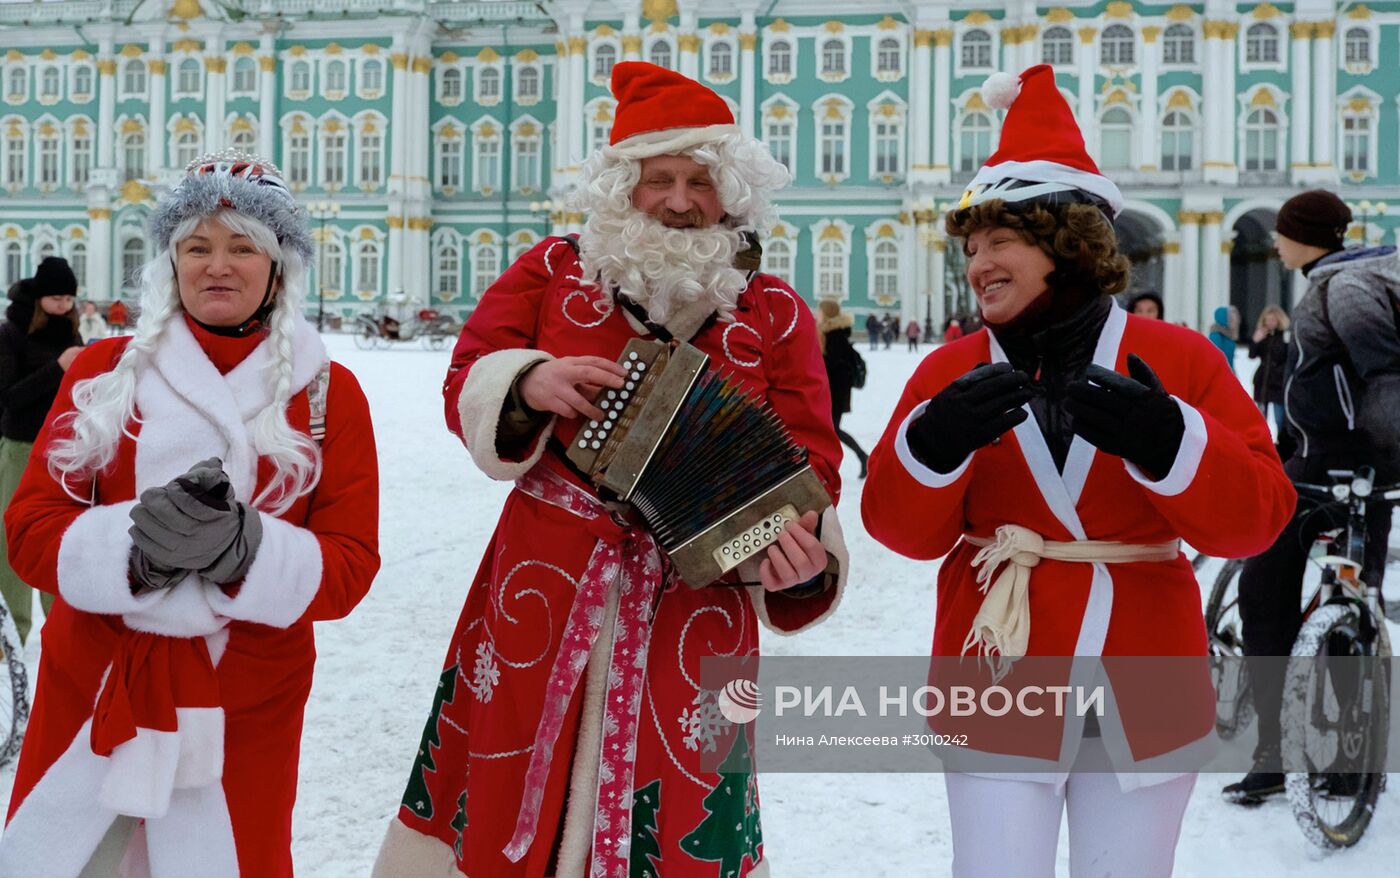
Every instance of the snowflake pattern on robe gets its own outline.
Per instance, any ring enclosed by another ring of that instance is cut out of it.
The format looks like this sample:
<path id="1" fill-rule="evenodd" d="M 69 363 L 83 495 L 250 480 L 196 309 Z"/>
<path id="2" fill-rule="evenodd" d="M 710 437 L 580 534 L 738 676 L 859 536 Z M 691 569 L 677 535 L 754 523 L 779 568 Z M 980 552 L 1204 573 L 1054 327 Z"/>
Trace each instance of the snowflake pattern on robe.
<path id="1" fill-rule="evenodd" d="M 486 703 L 491 700 L 495 688 L 500 682 L 500 669 L 495 660 L 494 652 L 490 642 L 483 640 L 477 647 L 472 681 L 468 686 L 479 701 Z"/>
<path id="2" fill-rule="evenodd" d="M 679 718 L 679 722 L 686 735 L 683 742 L 689 750 L 709 753 L 716 751 L 716 741 L 727 729 L 732 724 L 720 712 L 717 701 L 718 691 L 703 689 L 697 692 L 691 708 L 683 710 Z"/>

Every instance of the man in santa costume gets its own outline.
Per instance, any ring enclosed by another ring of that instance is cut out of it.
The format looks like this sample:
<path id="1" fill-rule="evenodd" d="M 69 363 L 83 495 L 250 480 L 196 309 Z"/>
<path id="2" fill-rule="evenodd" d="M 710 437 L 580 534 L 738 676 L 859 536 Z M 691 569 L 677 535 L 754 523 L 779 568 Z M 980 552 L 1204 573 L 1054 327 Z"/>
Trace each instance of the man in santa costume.
<path id="1" fill-rule="evenodd" d="M 1072 875 L 1170 876 L 1179 829 L 1199 761 L 1213 739 L 1214 700 L 1204 662 L 1206 647 L 1199 587 L 1179 544 L 1182 539 L 1210 554 L 1240 558 L 1268 545 L 1289 517 L 1294 498 L 1258 409 L 1208 341 L 1194 331 L 1126 314 L 1111 298 L 1127 286 L 1129 261 L 1118 253 L 1111 222 L 1123 205 L 1118 187 L 1098 172 L 1049 66 L 1041 64 L 1015 78 L 998 73 L 982 89 L 988 104 L 1008 110 L 999 146 L 947 219 L 948 235 L 961 240 L 985 329 L 944 346 L 925 358 L 911 379 L 872 457 L 861 511 L 871 536 L 904 556 L 943 560 L 938 571 L 932 675 L 940 676 L 983 665 L 958 659 L 976 655 L 1009 691 L 1047 683 L 1105 687 L 1110 708 L 1101 719 L 1018 711 L 953 727 L 941 716 L 938 729 L 967 734 L 968 748 L 945 757 L 956 876 L 1039 876 L 1053 873 L 1062 814 L 1068 810 Z M 1168 678 L 1148 676 L 1126 656 L 1188 657 L 1167 667 Z"/>
<path id="2" fill-rule="evenodd" d="M 57 597 L 47 622 L 34 709 L 19 762 L 0 850 L 0 875 L 30 878 L 105 876 L 165 878 L 291 878 L 291 829 L 304 706 L 311 689 L 315 651 L 312 622 L 344 617 L 366 593 L 377 570 L 377 459 L 367 402 L 351 372 L 330 361 L 319 336 L 302 315 L 307 261 L 314 251 L 304 217 L 275 167 L 262 159 L 230 151 L 196 160 L 152 215 L 151 236 L 157 256 L 142 270 L 141 314 L 133 336 L 101 340 L 85 348 L 69 368 L 4 521 L 12 564 L 25 581 Z"/>
<path id="3" fill-rule="evenodd" d="M 770 406 L 810 456 L 810 463 L 835 503 L 840 457 L 814 319 L 808 306 L 781 279 L 735 268 L 735 260 L 772 221 L 771 195 L 789 176 L 759 142 L 743 137 L 723 98 L 685 77 L 653 65 L 630 61 L 614 67 L 611 84 L 618 102 L 610 144 L 589 158 L 576 199 L 588 222 L 579 239 L 549 238 L 519 259 L 483 296 L 457 343 L 445 388 L 446 420 L 485 474 L 515 483 L 460 617 L 397 820 L 390 825 L 374 874 L 383 878 L 432 875 L 707 878 L 766 874 L 753 774 L 713 771 L 728 754 L 744 765 L 749 741 L 717 711 L 717 693 L 699 684 L 703 657 L 757 655 L 759 620 L 781 634 L 802 630 L 833 613 L 846 572 L 835 509 L 794 522 L 759 565 L 699 590 L 681 583 L 645 528 L 601 501 L 592 485 L 568 466 L 562 453 L 585 419 L 603 417 L 591 400 L 600 389 L 624 386 L 616 359 L 631 338 L 686 339 Z"/>

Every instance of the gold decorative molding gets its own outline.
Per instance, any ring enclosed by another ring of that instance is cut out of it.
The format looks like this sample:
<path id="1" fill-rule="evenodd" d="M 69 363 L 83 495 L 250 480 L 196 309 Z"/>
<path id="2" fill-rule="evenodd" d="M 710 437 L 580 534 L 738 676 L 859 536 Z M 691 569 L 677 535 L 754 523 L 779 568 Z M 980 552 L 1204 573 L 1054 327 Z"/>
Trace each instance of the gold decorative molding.
<path id="1" fill-rule="evenodd" d="M 827 33 L 836 34 L 844 33 L 845 27 L 844 23 L 838 20 L 828 20 L 822 25 L 822 29 Z"/>
<path id="2" fill-rule="evenodd" d="M 534 49 L 526 48 L 517 53 L 514 57 L 517 62 L 525 64 L 530 64 L 536 62 L 540 56 Z"/>
<path id="3" fill-rule="evenodd" d="M 187 21 L 191 19 L 201 17 L 204 13 L 198 0 L 174 0 L 168 9 L 168 13 L 170 17 Z"/>
<path id="4" fill-rule="evenodd" d="M 1098 33 L 1097 28 L 1090 26 L 1080 28 L 1077 32 L 1082 44 L 1088 45 L 1093 43 Z"/>
<path id="5" fill-rule="evenodd" d="M 77 61 L 85 61 L 90 59 L 91 57 L 90 53 L 85 50 L 80 48 L 73 51 L 71 55 L 72 60 Z"/>
<path id="6" fill-rule="evenodd" d="M 209 56 L 204 59 L 205 65 L 209 73 L 216 74 L 221 74 L 225 72 L 227 63 L 224 57 Z"/>
<path id="7" fill-rule="evenodd" d="M 595 36 L 604 38 L 613 36 L 617 32 L 609 25 L 605 23 L 603 24 L 599 24 L 594 31 Z"/>
<path id="8" fill-rule="evenodd" d="M 142 56 L 143 50 L 138 46 L 134 44 L 125 44 L 118 53 L 120 56 L 128 58 L 138 58 Z"/>
<path id="9" fill-rule="evenodd" d="M 1145 44 L 1155 44 L 1162 32 L 1162 28 L 1155 26 L 1145 26 L 1140 30 Z"/>
<path id="10" fill-rule="evenodd" d="M 1045 20 L 1050 23 L 1062 23 L 1072 21 L 1075 17 L 1069 9 L 1064 7 L 1056 7 L 1049 10 L 1045 15 Z"/>
<path id="11" fill-rule="evenodd" d="M 190 38 L 183 38 L 173 43 L 171 47 L 172 52 L 181 53 L 196 53 L 200 51 L 202 47 L 198 41 Z"/>
<path id="12" fill-rule="evenodd" d="M 57 56 L 52 48 L 45 48 L 40 54 L 40 59 L 47 61 L 53 61 Z"/>
<path id="13" fill-rule="evenodd" d="M 358 47 L 359 51 L 366 55 L 374 56 L 380 54 L 382 47 L 374 43 L 364 43 Z"/>
<path id="14" fill-rule="evenodd" d="M 1250 15 L 1257 20 L 1267 20 L 1282 17 L 1283 12 L 1266 0 L 1250 11 Z"/>
<path id="15" fill-rule="evenodd" d="M 1222 211 L 1208 211 L 1200 214 L 1202 225 L 1219 225 L 1223 223 L 1224 215 Z"/>
<path id="16" fill-rule="evenodd" d="M 1163 253 L 1170 255 L 1175 255 L 1180 253 L 1181 249 L 1180 243 L 1175 241 L 1171 241 L 1163 243 Z"/>
<path id="17" fill-rule="evenodd" d="M 1298 40 L 1310 40 L 1314 32 L 1314 27 L 1312 23 L 1299 21 L 1295 21 L 1289 25 L 1289 32 L 1293 39 Z"/>
<path id="18" fill-rule="evenodd" d="M 276 61 L 275 57 L 267 55 L 258 56 L 257 61 L 260 71 L 267 73 L 272 73 L 276 71 Z"/>
<path id="19" fill-rule="evenodd" d="M 478 63 L 491 64 L 497 63 L 502 60 L 501 54 L 491 47 L 485 47 L 476 55 L 475 59 Z M 586 46 L 586 38 L 580 37 L 575 37 L 574 40 L 582 41 Z"/>
<path id="20" fill-rule="evenodd" d="M 1167 12 L 1165 17 L 1169 20 L 1175 22 L 1185 22 L 1193 20 L 1196 16 L 1195 12 L 1190 6 L 1183 4 L 1179 4 L 1174 6 Z"/>
<path id="21" fill-rule="evenodd" d="M 918 48 L 930 47 L 934 41 L 935 31 L 929 30 L 916 30 L 914 32 L 914 45 Z"/>
<path id="22" fill-rule="evenodd" d="M 587 39 L 582 36 L 573 36 L 568 39 L 568 45 L 569 51 L 573 54 L 584 54 L 587 50 Z"/>
<path id="23" fill-rule="evenodd" d="M 327 45 L 322 50 L 324 54 L 333 56 L 342 54 L 344 50 L 338 43 L 333 41 Z"/>
<path id="24" fill-rule="evenodd" d="M 411 67 L 413 73 L 424 74 L 428 74 L 432 68 L 432 60 L 430 56 L 418 56 L 413 59 Z"/>
<path id="25" fill-rule="evenodd" d="M 1189 93 L 1182 89 L 1177 89 L 1171 92 L 1166 105 L 1167 109 L 1185 109 L 1189 110 L 1193 108 L 1193 104 Z"/>
<path id="26" fill-rule="evenodd" d="M 716 36 L 726 36 L 730 31 L 730 26 L 723 22 L 716 22 L 709 25 L 707 29 L 710 33 Z"/>
<path id="27" fill-rule="evenodd" d="M 989 109 L 979 91 L 973 93 L 967 100 L 964 105 L 964 111 L 980 111 Z"/>
<path id="28" fill-rule="evenodd" d="M 1233 249 L 1234 243 L 1232 240 L 1221 241 L 1220 249 L 1221 253 L 1227 255 L 1231 253 Z"/>
<path id="29" fill-rule="evenodd" d="M 187 117 L 181 117 L 176 123 L 173 128 L 175 134 L 197 132 L 197 127 L 191 118 Z"/>
<path id="30" fill-rule="evenodd" d="M 438 56 L 437 61 L 444 64 L 454 64 L 461 59 L 455 52 L 449 50 Z"/>
<path id="31" fill-rule="evenodd" d="M 1349 100 L 1345 108 L 1348 111 L 1354 113 L 1366 113 L 1374 110 L 1374 105 L 1368 99 L 1361 97 L 1355 97 Z"/>
<path id="32" fill-rule="evenodd" d="M 829 224 L 817 239 L 821 241 L 834 240 L 844 242 L 846 239 L 840 227 L 834 224 Z"/>
<path id="33" fill-rule="evenodd" d="M 960 22 L 964 24 L 976 26 L 984 25 L 994 20 L 988 14 L 980 10 L 974 10 L 964 17 Z"/>
<path id="34" fill-rule="evenodd" d="M 1354 20 L 1367 20 L 1371 18 L 1373 14 L 1371 10 L 1364 4 L 1360 4 L 1347 11 L 1347 17 Z"/>
<path id="35" fill-rule="evenodd" d="M 739 44 L 742 51 L 752 51 L 756 49 L 757 35 L 755 32 L 746 32 L 738 34 Z"/>
<path id="36" fill-rule="evenodd" d="M 125 203 L 133 204 L 146 202 L 152 200 L 151 193 L 148 187 L 136 179 L 126 180 L 120 189 L 120 200 Z"/>
<path id="37" fill-rule="evenodd" d="M 768 27 L 768 29 L 774 32 L 784 33 L 791 30 L 791 26 L 785 19 L 779 18 L 771 23 Z"/>
<path id="38" fill-rule="evenodd" d="M 408 65 L 408 57 L 406 53 L 393 53 L 390 57 L 391 65 L 395 70 L 402 71 L 406 69 Z"/>
<path id="39" fill-rule="evenodd" d="M 114 76 L 116 72 L 117 62 L 113 59 L 107 58 L 97 60 L 97 68 L 100 75 L 107 76 Z"/>
<path id="40" fill-rule="evenodd" d="M 120 128 L 120 133 L 124 135 L 128 134 L 145 132 L 144 125 L 139 121 L 135 119 L 126 119 L 122 124 Z"/>
<path id="41" fill-rule="evenodd" d="M 231 48 L 230 52 L 236 56 L 249 56 L 255 54 L 255 47 L 251 44 L 247 42 L 238 42 Z"/>
<path id="42" fill-rule="evenodd" d="M 1314 37 L 1317 39 L 1331 39 L 1335 33 L 1336 26 L 1335 21 L 1325 20 L 1314 23 Z"/>
<path id="43" fill-rule="evenodd" d="M 1104 17 L 1114 19 L 1128 19 L 1132 17 L 1134 13 L 1132 4 L 1121 0 L 1116 0 L 1107 4 L 1104 11 Z"/>
<path id="44" fill-rule="evenodd" d="M 164 75 L 167 70 L 167 64 L 165 60 L 161 59 L 152 59 L 147 61 L 147 65 L 149 72 L 153 75 Z"/>
<path id="45" fill-rule="evenodd" d="M 952 45 L 954 34 L 953 30 L 949 29 L 940 29 L 934 31 L 934 46 L 942 48 L 946 48 Z"/>
<path id="46" fill-rule="evenodd" d="M 698 52 L 701 44 L 701 38 L 698 34 L 688 33 L 677 36 L 677 41 L 680 51 L 684 52 L 693 53 Z"/>
<path id="47" fill-rule="evenodd" d="M 640 54 L 642 47 L 642 38 L 640 34 L 626 34 L 621 37 L 622 51 L 626 54 Z M 747 34 L 740 37 L 741 46 L 747 37 L 748 43 L 747 48 L 752 49 L 755 41 L 755 34 Z"/>
<path id="48" fill-rule="evenodd" d="M 384 218 L 384 222 L 388 223 L 390 228 L 396 231 L 403 228 L 403 217 L 399 216 L 396 214 L 391 214 Z"/>
<path id="49" fill-rule="evenodd" d="M 1250 108 L 1263 107 L 1276 108 L 1277 104 L 1272 92 L 1266 88 L 1261 88 L 1255 94 L 1249 103 Z"/>
<path id="50" fill-rule="evenodd" d="M 1204 213 L 1182 210 L 1178 214 L 1178 222 L 1182 225 L 1199 225 L 1203 223 Z"/>
<path id="51" fill-rule="evenodd" d="M 876 26 L 878 30 L 886 31 L 899 29 L 901 23 L 889 15 L 886 15 Z"/>
<path id="52" fill-rule="evenodd" d="M 306 55 L 308 51 L 306 46 L 298 44 L 292 46 L 287 50 L 290 55 L 294 57 L 302 57 Z"/>
<path id="53" fill-rule="evenodd" d="M 663 22 L 679 15 L 677 0 L 642 0 L 642 16 L 651 22 Z"/>

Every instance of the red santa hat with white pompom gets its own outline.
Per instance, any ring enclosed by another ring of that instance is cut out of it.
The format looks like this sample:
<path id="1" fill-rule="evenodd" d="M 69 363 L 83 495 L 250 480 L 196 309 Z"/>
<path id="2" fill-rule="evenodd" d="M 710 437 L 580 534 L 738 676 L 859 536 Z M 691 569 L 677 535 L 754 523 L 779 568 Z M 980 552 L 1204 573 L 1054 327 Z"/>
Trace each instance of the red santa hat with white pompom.
<path id="1" fill-rule="evenodd" d="M 695 81 L 663 67 L 645 62 L 622 62 L 613 66 L 611 78 L 611 88 L 617 102 L 608 152 L 625 158 L 638 159 L 662 155 L 673 155 L 724 136 L 741 132 L 727 103 L 717 93 Z"/>
<path id="2" fill-rule="evenodd" d="M 1114 183 L 1102 175 L 1085 148 L 1083 136 L 1065 99 L 1056 86 L 1052 66 L 1043 64 L 1026 69 L 1018 78 L 1006 73 L 995 73 L 985 81 L 981 93 L 988 106 L 1007 111 L 1001 130 L 998 148 L 973 178 L 959 205 L 964 208 L 993 199 L 1011 202 L 1054 198 L 1054 193 L 1085 193 L 1104 208 L 1112 219 L 1124 207 L 1121 192 Z"/>

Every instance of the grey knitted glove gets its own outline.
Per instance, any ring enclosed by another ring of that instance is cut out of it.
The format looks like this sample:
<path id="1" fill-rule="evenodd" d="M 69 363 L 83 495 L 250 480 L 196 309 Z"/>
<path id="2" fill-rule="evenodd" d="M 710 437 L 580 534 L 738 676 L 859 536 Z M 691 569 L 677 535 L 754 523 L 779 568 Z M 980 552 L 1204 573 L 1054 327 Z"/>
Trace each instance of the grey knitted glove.
<path id="1" fill-rule="evenodd" d="M 147 564 L 157 569 L 192 570 L 215 582 L 224 583 L 240 580 L 251 564 L 261 539 L 262 529 L 259 516 L 233 497 L 231 486 L 218 458 L 212 458 L 198 464 L 166 485 L 143 492 L 137 505 L 131 510 L 133 544 Z"/>

